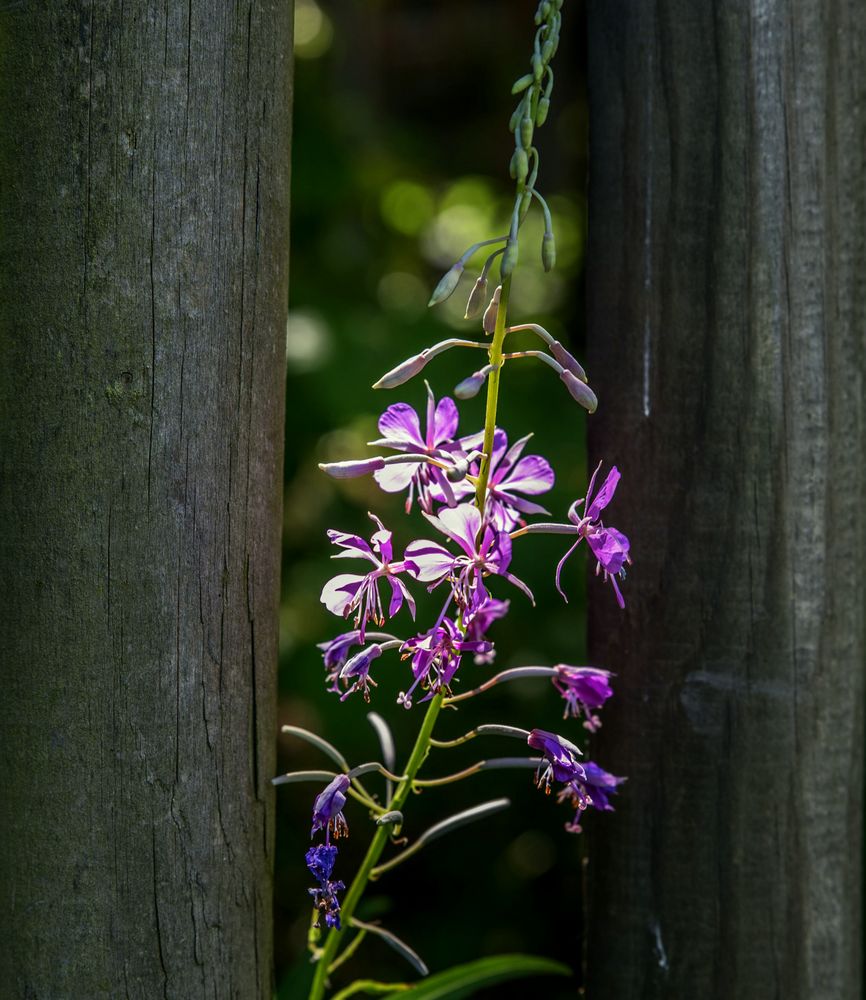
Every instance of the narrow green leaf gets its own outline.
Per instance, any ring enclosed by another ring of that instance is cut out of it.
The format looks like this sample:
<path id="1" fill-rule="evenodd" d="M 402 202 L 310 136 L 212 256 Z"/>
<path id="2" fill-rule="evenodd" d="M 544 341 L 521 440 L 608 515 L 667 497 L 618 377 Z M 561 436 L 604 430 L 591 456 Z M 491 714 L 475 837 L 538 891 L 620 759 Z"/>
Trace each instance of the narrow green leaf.
<path id="1" fill-rule="evenodd" d="M 420 975 L 427 976 L 429 971 L 426 965 L 417 953 L 407 944 L 394 934 L 378 925 L 365 923 L 353 917 L 350 923 L 355 927 L 378 936 L 413 966 Z"/>
<path id="2" fill-rule="evenodd" d="M 387 983 L 371 980 L 356 980 L 333 997 L 332 1000 L 345 1000 L 359 993 L 364 993 L 368 995 L 380 995 L 391 991 L 388 996 L 400 996 L 410 988 L 408 984 L 398 983 Z"/>
<path id="3" fill-rule="evenodd" d="M 455 967 L 432 976 L 406 990 L 389 994 L 384 1000 L 455 1000 L 470 996 L 477 990 L 503 980 L 538 975 L 572 975 L 571 968 L 549 959 L 533 956 L 516 954 L 489 957 Z"/>

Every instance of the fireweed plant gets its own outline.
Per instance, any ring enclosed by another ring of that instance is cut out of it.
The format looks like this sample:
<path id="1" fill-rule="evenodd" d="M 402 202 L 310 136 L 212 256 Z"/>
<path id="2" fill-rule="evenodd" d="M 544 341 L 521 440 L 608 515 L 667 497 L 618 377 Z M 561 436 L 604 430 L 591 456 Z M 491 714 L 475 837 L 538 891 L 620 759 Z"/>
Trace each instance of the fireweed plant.
<path id="1" fill-rule="evenodd" d="M 533 202 L 540 206 L 546 224 L 540 253 L 545 271 L 555 266 L 555 244 L 550 212 L 536 185 L 540 160 L 532 135 L 547 117 L 553 81 L 550 63 L 558 45 L 562 0 L 545 0 L 538 6 L 531 69 L 511 88 L 518 101 L 509 125 L 516 142 L 509 170 L 517 185 L 508 233 L 473 244 L 444 275 L 431 296 L 431 307 L 455 293 L 469 260 L 482 248 L 492 248 L 469 294 L 465 319 L 478 322 L 487 340 L 449 338 L 403 361 L 376 382 L 375 389 L 394 389 L 418 375 L 437 355 L 454 348 L 483 353 L 484 363 L 454 387 L 457 400 L 472 398 L 486 385 L 485 424 L 477 434 L 458 435 L 458 405 L 448 395 L 437 400 L 428 384 L 425 414 L 400 401 L 387 407 L 378 422 L 381 437 L 370 444 L 386 454 L 320 466 L 335 479 L 371 475 L 385 493 L 406 493 L 405 512 L 420 511 L 422 534 L 398 552 L 389 528 L 372 512 L 369 538 L 330 529 L 334 558 L 348 560 L 352 571 L 335 575 L 323 588 L 320 599 L 331 613 L 349 621 L 350 629 L 321 644 L 329 691 L 343 700 L 357 695 L 369 702 L 380 658 L 393 655 L 403 662 L 407 680 L 397 700 L 403 709 L 425 706 L 415 744 L 400 771 L 389 726 L 377 713 L 368 716 L 379 737 L 383 760 L 352 767 L 336 748 L 311 732 L 288 726 L 282 730 L 311 742 L 332 759 L 339 771 L 293 772 L 274 779 L 276 784 L 313 780 L 322 786 L 312 805 L 311 837 L 316 841 L 305 857 L 314 885 L 309 890 L 313 908 L 309 944 L 316 967 L 309 1000 L 323 998 L 331 972 L 350 958 L 368 933 L 382 937 L 426 976 L 426 966 L 408 945 L 380 927 L 360 922 L 354 915 L 368 882 L 402 863 L 435 838 L 506 807 L 509 800 L 487 802 L 441 821 L 408 845 L 399 837 L 410 792 L 446 784 L 495 768 L 533 768 L 535 785 L 575 811 L 565 830 L 579 834 L 586 809 L 612 810 L 610 799 L 623 779 L 607 772 L 561 734 L 506 725 L 479 725 L 454 741 L 439 741 L 432 734 L 441 709 L 477 698 L 492 687 L 523 677 L 550 682 L 564 702 L 564 719 L 577 718 L 590 733 L 600 726 L 598 711 L 612 694 L 609 671 L 589 666 L 529 665 L 500 671 L 472 690 L 458 690 L 460 663 L 468 656 L 481 666 L 495 663 L 494 624 L 508 613 L 511 597 L 535 601 L 529 589 L 511 570 L 513 546 L 532 534 L 562 534 L 566 549 L 554 571 L 555 586 L 564 598 L 563 575 L 568 558 L 584 540 L 620 608 L 625 606 L 620 584 L 630 559 L 628 537 L 603 521 L 621 476 L 616 467 L 594 470 L 584 497 L 573 501 L 563 521 L 527 520 L 550 515 L 535 499 L 553 487 L 555 473 L 545 457 L 525 453 L 528 436 L 512 442 L 496 422 L 501 375 L 504 364 L 533 358 L 550 367 L 576 402 L 592 414 L 598 404 L 582 367 L 563 345 L 536 323 L 508 324 L 509 294 L 518 259 L 520 227 Z M 480 737 L 513 737 L 534 753 L 485 759 L 445 778 L 418 777 L 431 747 L 447 749 Z M 376 825 L 369 848 L 348 889 L 337 877 L 338 840 L 349 833 L 344 811 L 350 798 L 361 805 Z M 442 596 L 438 617 L 423 632 L 381 631 L 403 608 L 415 620 L 413 589 L 421 586 Z M 541 340 L 541 350 L 506 351 L 506 341 L 515 331 L 529 331 Z M 363 980 L 339 993 L 407 991 L 407 984 L 378 984 Z M 360 780 L 374 773 L 385 777 L 384 796 L 376 795 Z M 492 292 L 487 286 L 496 265 L 502 278 Z M 402 845 L 390 859 L 380 860 L 389 843 Z M 344 947 L 344 936 L 350 928 L 354 935 Z"/>

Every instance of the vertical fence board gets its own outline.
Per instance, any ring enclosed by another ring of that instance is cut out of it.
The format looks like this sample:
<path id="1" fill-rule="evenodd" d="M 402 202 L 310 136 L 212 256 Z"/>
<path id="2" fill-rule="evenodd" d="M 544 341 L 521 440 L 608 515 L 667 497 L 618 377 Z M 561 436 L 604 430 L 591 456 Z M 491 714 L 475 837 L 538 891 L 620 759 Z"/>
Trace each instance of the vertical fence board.
<path id="1" fill-rule="evenodd" d="M 866 8 L 853 0 L 660 1 L 650 4 L 589 0 L 590 122 L 589 369 L 601 402 L 590 431 L 591 457 L 618 465 L 624 477 L 607 519 L 632 537 L 635 564 L 624 587 L 628 609 L 621 615 L 606 591 L 590 588 L 590 648 L 596 662 L 617 672 L 617 694 L 592 753 L 611 771 L 629 776 L 613 815 L 592 822 L 587 989 L 589 998 L 859 999 L 862 988 L 862 895 L 866 430 L 864 423 L 866 303 Z"/>

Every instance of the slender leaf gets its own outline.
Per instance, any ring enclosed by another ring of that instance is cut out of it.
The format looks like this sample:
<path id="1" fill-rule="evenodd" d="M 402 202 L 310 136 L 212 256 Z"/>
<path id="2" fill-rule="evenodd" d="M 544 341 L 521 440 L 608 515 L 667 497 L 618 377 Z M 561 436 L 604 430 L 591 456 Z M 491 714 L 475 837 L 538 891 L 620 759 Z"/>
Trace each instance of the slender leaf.
<path id="1" fill-rule="evenodd" d="M 346 773 L 349 769 L 349 764 L 340 752 L 330 743 L 316 734 L 301 727 L 285 725 L 281 729 L 282 733 L 293 735 L 307 742 L 316 747 L 332 759 Z"/>
<path id="2" fill-rule="evenodd" d="M 412 948 L 391 932 L 377 925 L 365 923 L 353 917 L 351 921 L 352 925 L 380 937 L 393 949 L 410 963 L 420 975 L 427 976 L 429 972 L 428 967 Z"/>
<path id="3" fill-rule="evenodd" d="M 380 995 L 391 991 L 389 996 L 400 996 L 410 988 L 409 984 L 393 983 L 384 983 L 372 980 L 356 980 L 333 997 L 332 1000 L 345 1000 L 359 993 L 364 993 L 368 995 Z"/>
<path id="4" fill-rule="evenodd" d="M 507 979 L 544 975 L 572 975 L 571 969 L 560 963 L 542 957 L 514 954 L 488 957 L 452 968 L 432 976 L 406 990 L 391 993 L 383 1000 L 455 1000 L 470 996 L 479 989 Z"/>

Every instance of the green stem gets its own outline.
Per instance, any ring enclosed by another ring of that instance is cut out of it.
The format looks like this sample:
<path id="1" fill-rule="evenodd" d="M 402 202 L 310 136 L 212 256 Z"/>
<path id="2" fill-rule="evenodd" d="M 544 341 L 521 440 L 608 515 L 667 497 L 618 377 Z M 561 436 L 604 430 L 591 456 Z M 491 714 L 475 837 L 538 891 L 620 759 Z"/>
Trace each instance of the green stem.
<path id="1" fill-rule="evenodd" d="M 492 370 L 488 378 L 483 446 L 484 457 L 482 461 L 476 489 L 476 502 L 479 509 L 483 514 L 489 476 L 497 411 L 500 376 L 503 360 L 503 344 L 506 333 L 507 308 L 511 284 L 511 274 L 502 280 L 502 287 L 493 338 L 489 352 L 489 360 Z"/>
<path id="2" fill-rule="evenodd" d="M 319 958 L 308 1000 L 323 1000 L 328 972 L 337 952 L 342 937 L 366 888 L 371 872 L 376 865 L 389 838 L 390 826 L 382 826 L 376 831 L 358 872 L 347 892 L 341 907 L 342 929 L 331 928 Z M 412 789 L 414 779 L 429 752 L 430 740 L 435 723 L 442 706 L 443 694 L 438 694 L 430 702 L 402 779 L 397 788 L 390 805 L 391 810 L 401 810 Z"/>

